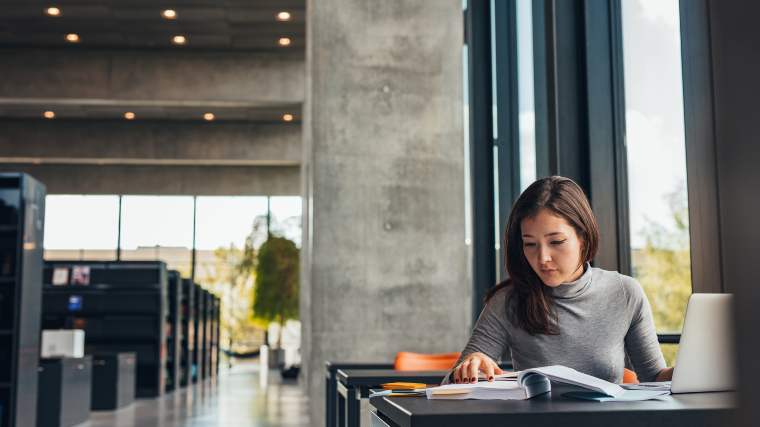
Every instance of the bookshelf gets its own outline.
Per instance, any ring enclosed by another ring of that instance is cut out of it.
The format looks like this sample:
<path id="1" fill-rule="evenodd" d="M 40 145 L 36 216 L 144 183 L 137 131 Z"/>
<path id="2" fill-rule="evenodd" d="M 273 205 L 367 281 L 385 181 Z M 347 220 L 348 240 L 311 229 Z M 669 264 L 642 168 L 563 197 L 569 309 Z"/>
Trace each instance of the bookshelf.
<path id="1" fill-rule="evenodd" d="M 164 394 L 167 377 L 167 360 L 166 319 L 168 315 L 168 275 L 166 264 L 160 261 L 105 261 L 46 261 L 43 280 L 43 329 L 83 329 L 85 333 L 85 353 L 90 354 L 101 354 L 125 352 L 134 352 L 137 358 L 136 375 L 136 397 L 156 397 Z M 58 274 L 59 278 L 67 277 L 55 284 L 56 271 L 69 273 Z"/>
<path id="2" fill-rule="evenodd" d="M 179 272 L 171 269 L 168 273 L 168 307 L 166 321 L 166 340 L 167 352 L 166 375 L 166 391 L 173 391 L 178 387 L 180 371 L 180 348 L 182 328 L 181 327 L 181 318 L 182 280 Z"/>
<path id="3" fill-rule="evenodd" d="M 182 278 L 181 281 L 182 288 L 181 305 L 181 330 L 182 330 L 180 342 L 180 385 L 184 387 L 192 383 L 192 374 L 194 347 L 195 339 L 194 308 L 195 300 L 194 286 L 191 280 Z"/>
<path id="4" fill-rule="evenodd" d="M 0 426 L 36 427 L 37 384 L 38 378 L 41 283 L 44 219 L 45 186 L 28 175 L 17 173 L 0 173 Z"/>
<path id="5" fill-rule="evenodd" d="M 202 381 L 202 376 L 203 344 L 205 329 L 205 299 L 203 296 L 203 290 L 197 283 L 193 283 L 194 300 L 193 309 L 193 317 L 194 330 L 192 366 L 192 382 L 194 383 Z"/>

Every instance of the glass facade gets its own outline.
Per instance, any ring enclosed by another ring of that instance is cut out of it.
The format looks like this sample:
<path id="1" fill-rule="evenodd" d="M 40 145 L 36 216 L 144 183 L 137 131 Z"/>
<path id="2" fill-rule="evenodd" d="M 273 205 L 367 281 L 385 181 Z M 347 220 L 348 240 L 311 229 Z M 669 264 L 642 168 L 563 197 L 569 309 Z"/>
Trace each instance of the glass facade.
<path id="1" fill-rule="evenodd" d="M 267 213 L 269 208 L 269 225 L 272 233 L 293 240 L 299 248 L 301 241 L 301 198 L 297 196 L 197 196 L 149 196 L 127 195 L 121 196 L 121 209 L 118 195 L 97 196 L 83 195 L 49 195 L 46 200 L 45 235 L 45 260 L 60 259 L 116 260 L 120 239 L 122 260 L 162 260 L 172 269 L 179 270 L 183 277 L 190 277 L 192 270 L 192 250 L 196 251 L 195 278 L 206 287 L 232 282 L 230 265 L 240 262 L 247 240 L 256 248 L 267 239 Z"/>
<path id="2" fill-rule="evenodd" d="M 193 198 L 189 196 L 122 196 L 121 244 L 121 260 L 162 260 L 167 263 L 168 268 L 177 270 L 185 277 L 189 277 L 191 270 L 191 253 L 193 245 Z"/>
<path id="3" fill-rule="evenodd" d="M 119 198 L 115 195 L 52 195 L 46 197 L 46 208 L 44 237 L 45 259 L 81 259 L 104 260 L 115 259 L 117 248 L 119 212 Z"/>
<path id="4" fill-rule="evenodd" d="M 535 117 L 534 72 L 532 9 L 532 0 L 517 0 L 516 5 L 517 27 L 517 75 L 519 143 L 520 187 L 521 191 L 536 180 L 536 162 Z"/>

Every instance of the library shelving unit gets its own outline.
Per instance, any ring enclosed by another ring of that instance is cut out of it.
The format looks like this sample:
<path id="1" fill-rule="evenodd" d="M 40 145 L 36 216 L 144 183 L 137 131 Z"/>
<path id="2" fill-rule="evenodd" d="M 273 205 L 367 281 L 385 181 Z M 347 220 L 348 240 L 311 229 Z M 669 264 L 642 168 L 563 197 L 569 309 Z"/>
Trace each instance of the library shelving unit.
<path id="1" fill-rule="evenodd" d="M 214 295 L 213 302 L 213 312 L 212 317 L 213 321 L 212 340 L 212 344 L 211 357 L 212 355 L 211 372 L 213 377 L 218 377 L 219 363 L 219 357 L 220 313 L 220 299 Z"/>
<path id="2" fill-rule="evenodd" d="M 195 300 L 194 286 L 191 280 L 183 278 L 181 281 L 182 288 L 181 303 L 181 323 L 180 346 L 180 386 L 186 386 L 192 383 L 193 356 L 195 339 L 194 308 Z"/>
<path id="3" fill-rule="evenodd" d="M 167 284 L 168 278 L 166 263 L 159 261 L 57 261 L 46 261 L 43 279 L 43 329 L 81 329 L 85 331 L 85 353 L 90 354 L 101 354 L 125 352 L 134 352 L 137 358 L 136 375 L 136 397 L 157 397 L 165 392 L 167 346 L 165 324 L 168 308 Z"/>
<path id="4" fill-rule="evenodd" d="M 45 186 L 28 175 L 19 173 L 0 173 L 0 426 L 36 427 L 40 325 L 40 314 L 44 220 Z"/>
<path id="5" fill-rule="evenodd" d="M 192 383 L 202 382 L 202 361 L 203 343 L 205 327 L 205 298 L 203 298 L 203 289 L 197 283 L 193 283 L 194 300 L 193 309 L 193 321 L 194 327 L 193 336 L 192 367 L 191 371 L 192 375 Z"/>
<path id="6" fill-rule="evenodd" d="M 172 391 L 178 388 L 180 369 L 180 347 L 182 330 L 180 317 L 181 313 L 182 285 L 182 280 L 179 272 L 171 269 L 168 273 L 168 307 L 166 321 L 167 359 L 166 368 L 166 391 Z"/>
<path id="7" fill-rule="evenodd" d="M 212 295 L 207 291 L 203 289 L 204 307 L 204 330 L 203 339 L 202 364 L 202 378 L 206 379 L 210 377 L 211 344 L 212 340 L 211 334 L 212 330 L 212 318 L 211 314 L 213 309 Z"/>

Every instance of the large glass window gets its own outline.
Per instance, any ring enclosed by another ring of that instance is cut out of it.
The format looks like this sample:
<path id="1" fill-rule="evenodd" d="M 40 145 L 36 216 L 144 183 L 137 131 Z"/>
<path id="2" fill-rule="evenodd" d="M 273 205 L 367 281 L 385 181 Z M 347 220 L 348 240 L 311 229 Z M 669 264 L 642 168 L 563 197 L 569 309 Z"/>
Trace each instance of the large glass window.
<path id="1" fill-rule="evenodd" d="M 627 0 L 622 2 L 626 117 L 631 247 L 633 274 L 641 283 L 652 306 L 657 330 L 661 333 L 680 332 L 686 305 L 691 289 L 685 145 L 680 39 L 679 4 L 677 0 Z M 676 346 L 662 346 L 670 365 L 674 362 Z"/>
<path id="2" fill-rule="evenodd" d="M 517 39 L 518 109 L 518 114 L 520 165 L 520 189 L 523 190 L 536 180 L 535 113 L 533 37 L 532 12 L 532 0 L 516 0 Z"/>
<path id="3" fill-rule="evenodd" d="M 45 258 L 50 260 L 65 259 L 113 260 L 116 256 L 118 233 L 118 196 L 112 195 L 49 195 L 46 199 L 44 242 Z"/>
<path id="4" fill-rule="evenodd" d="M 254 350 L 264 343 L 264 330 L 256 327 L 251 317 L 254 278 L 241 265 L 252 265 L 254 251 L 246 250 L 246 243 L 257 248 L 266 237 L 267 197 L 249 197 L 245 196 L 233 197 L 209 196 L 196 198 L 196 262 L 195 279 L 205 288 L 210 290 L 221 298 L 225 312 L 222 317 L 221 342 L 235 351 L 246 352 Z"/>
<path id="5" fill-rule="evenodd" d="M 282 196 L 280 197 L 270 197 L 271 226 L 271 230 L 273 234 L 292 240 L 300 249 L 302 240 L 301 229 L 302 199 L 297 196 Z"/>
<path id="6" fill-rule="evenodd" d="M 193 196 L 122 196 L 121 249 L 121 260 L 161 260 L 167 263 L 168 268 L 177 270 L 185 277 L 189 277 L 191 270 L 191 252 L 193 245 Z"/>

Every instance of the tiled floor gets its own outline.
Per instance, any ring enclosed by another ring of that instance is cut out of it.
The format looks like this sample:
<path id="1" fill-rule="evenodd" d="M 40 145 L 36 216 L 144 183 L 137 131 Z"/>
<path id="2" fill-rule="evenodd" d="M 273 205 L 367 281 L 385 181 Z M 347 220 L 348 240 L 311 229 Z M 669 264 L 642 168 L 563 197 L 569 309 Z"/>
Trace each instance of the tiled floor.
<path id="1" fill-rule="evenodd" d="M 308 401 L 295 381 L 283 382 L 278 375 L 269 375 L 267 387 L 262 387 L 256 365 L 238 365 L 228 372 L 222 374 L 216 384 L 208 382 L 174 392 L 158 399 L 140 399 L 128 407 L 116 411 L 92 412 L 89 421 L 77 427 L 210 427 L 214 426 L 239 427 L 308 426 Z"/>

